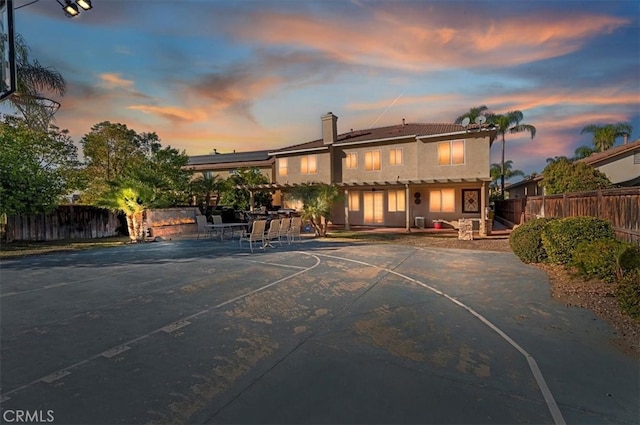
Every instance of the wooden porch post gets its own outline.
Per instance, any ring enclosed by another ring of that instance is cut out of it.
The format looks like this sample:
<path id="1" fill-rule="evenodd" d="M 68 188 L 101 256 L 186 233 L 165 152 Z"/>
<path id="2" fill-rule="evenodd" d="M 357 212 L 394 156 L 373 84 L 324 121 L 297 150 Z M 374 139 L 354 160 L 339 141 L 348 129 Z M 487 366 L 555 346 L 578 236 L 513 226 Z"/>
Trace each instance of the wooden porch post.
<path id="1" fill-rule="evenodd" d="M 487 212 L 487 201 L 486 192 L 487 190 L 485 181 L 482 182 L 481 197 L 481 201 L 480 210 L 481 214 L 480 229 L 480 236 L 487 236 L 488 232 L 488 222 L 489 218 Z"/>
<path id="2" fill-rule="evenodd" d="M 250 198 L 249 203 L 250 211 L 253 212 L 254 210 L 255 201 L 254 200 L 254 192 L 253 190 L 249 190 L 250 194 Z"/>

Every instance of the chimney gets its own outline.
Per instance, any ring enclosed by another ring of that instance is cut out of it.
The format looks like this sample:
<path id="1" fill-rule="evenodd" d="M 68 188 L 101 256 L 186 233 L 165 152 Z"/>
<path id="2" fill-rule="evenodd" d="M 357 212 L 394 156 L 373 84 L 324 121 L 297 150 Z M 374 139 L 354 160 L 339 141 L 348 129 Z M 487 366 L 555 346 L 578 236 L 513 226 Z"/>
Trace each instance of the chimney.
<path id="1" fill-rule="evenodd" d="M 625 146 L 628 142 L 629 135 L 628 133 L 624 133 L 623 136 L 623 144 L 625 144 Z"/>
<path id="2" fill-rule="evenodd" d="M 331 112 L 329 112 L 321 117 L 322 121 L 322 129 L 323 143 L 326 145 L 334 144 L 337 140 L 337 123 L 338 117 Z"/>

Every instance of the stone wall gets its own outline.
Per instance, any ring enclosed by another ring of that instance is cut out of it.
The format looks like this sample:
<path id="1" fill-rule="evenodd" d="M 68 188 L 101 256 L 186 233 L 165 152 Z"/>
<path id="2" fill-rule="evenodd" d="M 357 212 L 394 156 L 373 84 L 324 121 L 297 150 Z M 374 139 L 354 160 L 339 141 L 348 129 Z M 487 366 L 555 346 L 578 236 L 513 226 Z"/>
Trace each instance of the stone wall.
<path id="1" fill-rule="evenodd" d="M 193 234 L 197 233 L 196 215 L 200 215 L 200 210 L 196 207 L 184 207 L 182 208 L 172 208 L 151 210 L 147 211 L 146 221 L 151 237 L 164 237 L 169 235 L 184 234 Z"/>

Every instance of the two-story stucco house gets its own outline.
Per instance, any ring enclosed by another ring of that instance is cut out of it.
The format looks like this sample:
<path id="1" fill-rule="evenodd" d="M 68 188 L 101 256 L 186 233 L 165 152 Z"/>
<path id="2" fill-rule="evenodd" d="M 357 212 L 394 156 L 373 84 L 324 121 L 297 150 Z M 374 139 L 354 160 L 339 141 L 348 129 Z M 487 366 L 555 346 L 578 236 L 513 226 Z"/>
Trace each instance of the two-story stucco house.
<path id="1" fill-rule="evenodd" d="M 490 148 L 497 131 L 491 126 L 463 126 L 455 124 L 419 124 L 403 123 L 398 125 L 339 133 L 337 127 L 338 117 L 331 113 L 321 116 L 322 138 L 312 141 L 267 152 L 273 160 L 273 184 L 268 187 L 282 192 L 282 207 L 298 207 L 292 199 L 287 198 L 287 189 L 297 185 L 311 183 L 335 184 L 344 189 L 344 203 L 333 206 L 332 223 L 345 226 L 362 225 L 404 227 L 408 229 L 416 224 L 431 227 L 434 219 L 455 220 L 462 218 L 485 218 L 488 195 Z M 206 169 L 201 156 L 189 164 Z"/>

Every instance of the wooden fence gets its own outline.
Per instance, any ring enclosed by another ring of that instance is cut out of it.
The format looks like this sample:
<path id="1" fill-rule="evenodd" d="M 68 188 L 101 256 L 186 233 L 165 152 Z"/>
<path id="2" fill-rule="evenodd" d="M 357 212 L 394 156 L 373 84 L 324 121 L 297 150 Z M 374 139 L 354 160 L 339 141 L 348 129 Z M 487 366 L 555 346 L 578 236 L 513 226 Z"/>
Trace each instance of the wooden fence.
<path id="1" fill-rule="evenodd" d="M 7 242 L 20 241 L 46 241 L 68 239 L 89 239 L 116 236 L 122 224 L 117 214 L 105 209 L 90 206 L 68 205 L 59 207 L 51 213 L 25 216 L 19 215 L 8 215 L 2 229 L 2 240 Z M 122 230 L 126 233 L 126 226 Z"/>
<path id="2" fill-rule="evenodd" d="M 618 239 L 634 243 L 640 245 L 640 187 L 629 188 L 614 189 L 544 196 L 533 196 L 496 202 L 496 216 L 510 223 L 517 224 L 539 217 L 554 217 L 561 218 L 573 216 L 591 216 L 610 221 Z"/>

